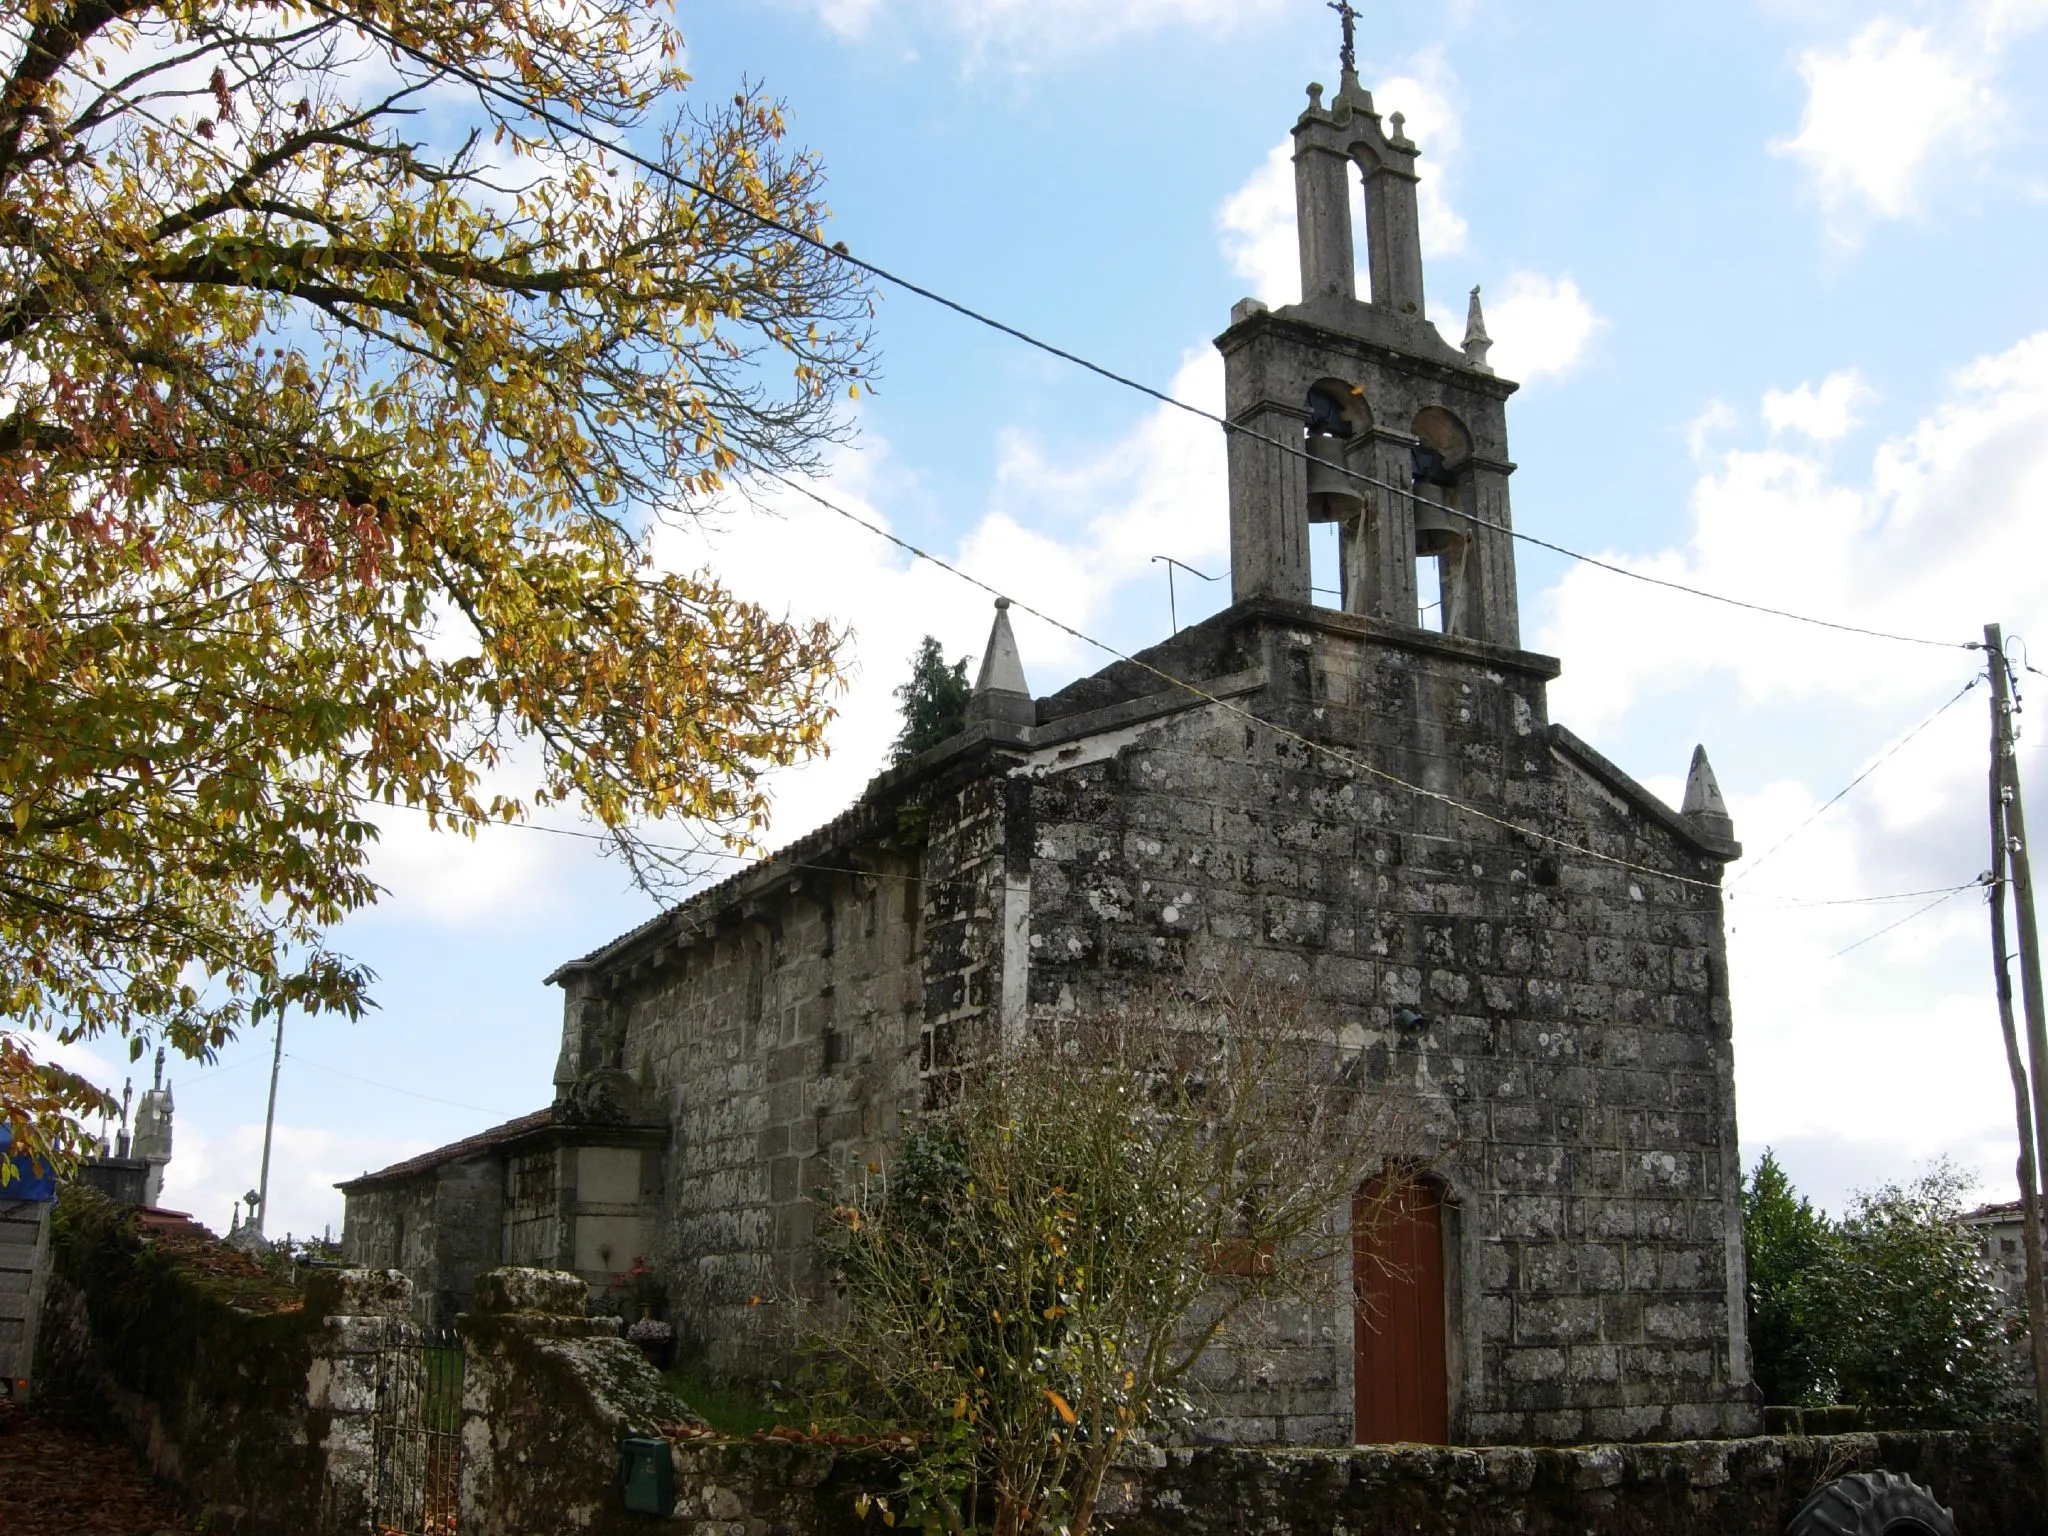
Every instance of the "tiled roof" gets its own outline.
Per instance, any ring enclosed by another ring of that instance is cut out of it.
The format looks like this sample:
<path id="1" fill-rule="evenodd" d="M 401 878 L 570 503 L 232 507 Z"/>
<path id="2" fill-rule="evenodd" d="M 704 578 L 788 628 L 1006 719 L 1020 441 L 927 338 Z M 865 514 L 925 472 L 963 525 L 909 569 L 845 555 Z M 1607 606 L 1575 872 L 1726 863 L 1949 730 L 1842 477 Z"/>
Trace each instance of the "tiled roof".
<path id="1" fill-rule="evenodd" d="M 703 889 L 585 955 L 559 966 L 543 980 L 550 985 L 572 972 L 596 966 L 631 950 L 638 941 L 662 930 L 688 930 L 720 913 L 748 892 L 805 869 L 894 827 L 883 809 L 896 792 L 991 740 L 989 726 L 980 723 L 871 779 L 859 798 L 839 815 L 756 862 Z"/>
<path id="2" fill-rule="evenodd" d="M 519 1117 L 466 1138 L 337 1185 L 344 1192 L 409 1178 L 547 1127 L 554 1120 L 554 1110 L 550 1107 Z"/>
<path id="3" fill-rule="evenodd" d="M 2021 1216 L 2021 1203 L 2017 1200 L 1986 1204 L 1965 1213 L 1962 1218 L 1965 1222 L 1987 1223 L 2019 1220 Z"/>

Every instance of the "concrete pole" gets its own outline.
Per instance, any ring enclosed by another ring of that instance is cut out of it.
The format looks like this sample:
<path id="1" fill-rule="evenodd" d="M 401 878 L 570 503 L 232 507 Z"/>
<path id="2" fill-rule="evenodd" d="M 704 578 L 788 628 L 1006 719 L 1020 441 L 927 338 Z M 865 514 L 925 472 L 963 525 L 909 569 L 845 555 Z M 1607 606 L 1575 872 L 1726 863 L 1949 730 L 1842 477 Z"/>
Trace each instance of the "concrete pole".
<path id="1" fill-rule="evenodd" d="M 279 1010 L 274 1043 L 273 1064 L 270 1079 L 259 1184 L 257 1210 L 254 1219 L 258 1233 L 262 1235 L 267 1217 L 267 1197 L 275 1113 L 281 1058 L 282 1032 L 282 1009 Z"/>
<path id="2" fill-rule="evenodd" d="M 1992 684 L 1992 721 L 1989 802 L 1992 853 L 1989 905 L 1991 914 L 1995 984 L 2001 1027 L 2013 1089 L 2020 1150 L 2017 1167 L 2023 1222 L 2027 1310 L 2036 1393 L 2037 1418 L 2044 1468 L 2048 1468 L 2048 1293 L 2044 1285 L 2035 1117 L 2030 1106 L 2028 1072 L 2022 1061 L 2015 1025 L 2005 922 L 2005 897 L 2010 839 L 2007 820 L 2006 765 L 2012 761 L 2008 703 L 2000 626 L 1986 627 L 1986 644 Z"/>

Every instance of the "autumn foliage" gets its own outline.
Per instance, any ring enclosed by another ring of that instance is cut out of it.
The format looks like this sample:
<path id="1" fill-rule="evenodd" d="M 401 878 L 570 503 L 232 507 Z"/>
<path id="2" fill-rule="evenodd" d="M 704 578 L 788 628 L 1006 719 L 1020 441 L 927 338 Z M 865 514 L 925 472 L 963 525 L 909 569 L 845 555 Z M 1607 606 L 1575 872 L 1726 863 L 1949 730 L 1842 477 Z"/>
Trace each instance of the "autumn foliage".
<path id="1" fill-rule="evenodd" d="M 776 105 L 750 91 L 705 105 L 691 99 L 667 5 L 636 0 L 3 0 L 0 105 L 0 1113 L 27 1150 L 64 1153 L 97 1091 L 30 1052 L 23 1029 L 169 1043 L 200 1058 L 276 1008 L 359 1012 L 371 978 L 322 935 L 379 894 L 367 870 L 374 805 L 398 805 L 459 831 L 564 803 L 590 815 L 646 884 L 678 872 L 634 828 L 662 816 L 741 844 L 765 822 L 761 770 L 818 751 L 833 689 L 836 636 L 739 601 L 710 574 L 657 569 L 647 536 L 657 519 L 687 517 L 748 468 L 805 469 L 866 365 L 868 295 L 823 246 L 819 168 L 787 146 Z M 599 145 L 629 141 L 660 173 Z"/>
<path id="2" fill-rule="evenodd" d="M 1383 1220 L 1413 1182 L 1392 1151 L 1417 1144 L 1411 1117 L 1374 1077 L 1370 1062 L 1305 1000 L 1299 978 L 1203 973 L 1147 986 L 1099 1009 L 1038 1019 L 963 1066 L 944 1101 L 906 1124 L 898 1144 L 830 1192 L 821 1242 L 835 1305 L 795 1312 L 810 1328 L 811 1408 L 832 1426 L 915 1443 L 896 1490 L 860 1504 L 887 1524 L 967 1536 L 1088 1536 L 1108 1470 L 1128 1448 L 1199 1418 L 1201 1367 L 1259 1356 L 1281 1311 L 1345 1305 L 1355 1231 Z"/>

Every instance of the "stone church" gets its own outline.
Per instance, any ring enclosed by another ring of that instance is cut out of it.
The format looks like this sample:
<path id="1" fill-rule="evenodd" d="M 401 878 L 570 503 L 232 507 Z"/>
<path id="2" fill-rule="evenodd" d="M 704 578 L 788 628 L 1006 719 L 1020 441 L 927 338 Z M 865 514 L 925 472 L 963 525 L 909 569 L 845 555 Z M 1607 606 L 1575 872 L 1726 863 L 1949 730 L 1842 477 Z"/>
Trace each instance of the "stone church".
<path id="1" fill-rule="evenodd" d="M 842 816 L 771 857 L 553 973 L 565 1012 L 552 1107 L 346 1186 L 352 1258 L 405 1267 L 441 1309 L 463 1306 L 474 1273 L 498 1262 L 569 1267 L 623 1300 L 636 1265 L 659 1279 L 680 1335 L 714 1373 L 772 1371 L 774 1337 L 756 1300 L 801 1275 L 827 1170 L 882 1147 L 969 1042 L 1189 965 L 1283 957 L 1396 1093 L 1413 1099 L 1433 1182 L 1413 1211 L 1411 1294 L 1364 1325 L 1349 1303 L 1303 1319 L 1216 1371 L 1211 1432 L 1250 1442 L 1562 1443 L 1754 1433 L 1760 1418 L 1749 1374 L 1721 872 L 1740 851 L 1704 755 L 1696 753 L 1682 810 L 1668 807 L 1548 715 L 1545 690 L 1561 663 L 1520 645 L 1505 406 L 1516 385 L 1493 374 L 1476 294 L 1462 348 L 1425 319 L 1414 145 L 1346 68 L 1333 100 L 1315 85 L 1293 131 L 1303 301 L 1277 310 L 1245 299 L 1225 329 L 1232 604 L 1127 662 L 1034 698 L 1000 602 L 964 732 L 876 778 Z M 1343 554 L 1339 602 L 1313 601 L 1309 532 L 1332 522 Z M 1369 291 L 1358 292 L 1352 220 L 1363 211 Z"/>

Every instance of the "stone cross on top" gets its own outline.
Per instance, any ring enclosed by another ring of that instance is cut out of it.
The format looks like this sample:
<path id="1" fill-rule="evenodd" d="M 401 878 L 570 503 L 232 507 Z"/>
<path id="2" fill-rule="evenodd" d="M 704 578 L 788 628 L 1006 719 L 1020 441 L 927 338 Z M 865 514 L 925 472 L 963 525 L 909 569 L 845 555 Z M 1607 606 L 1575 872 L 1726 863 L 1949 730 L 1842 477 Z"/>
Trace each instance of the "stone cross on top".
<path id="1" fill-rule="evenodd" d="M 1339 14 L 1342 27 L 1342 43 L 1340 57 L 1342 69 L 1348 73 L 1356 73 L 1355 23 L 1360 13 L 1346 0 L 1328 0 L 1328 7 Z"/>

